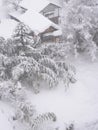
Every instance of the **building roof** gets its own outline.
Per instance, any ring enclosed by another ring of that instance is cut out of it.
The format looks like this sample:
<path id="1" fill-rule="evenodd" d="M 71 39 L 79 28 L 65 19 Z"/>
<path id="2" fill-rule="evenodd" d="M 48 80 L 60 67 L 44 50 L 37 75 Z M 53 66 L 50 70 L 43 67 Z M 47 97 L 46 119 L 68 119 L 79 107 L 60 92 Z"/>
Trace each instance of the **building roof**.
<path id="1" fill-rule="evenodd" d="M 39 12 L 49 4 L 49 1 L 47 0 L 23 0 L 20 4 L 20 6 L 28 10 L 33 10 Z"/>
<path id="2" fill-rule="evenodd" d="M 60 7 L 62 6 L 62 0 L 49 0 L 49 2 Z"/>
<path id="3" fill-rule="evenodd" d="M 13 20 L 11 20 L 5 19 L 7 20 L 3 20 L 0 24 L 0 36 L 4 37 L 5 38 L 10 38 L 12 35 L 14 30 L 17 25 L 17 22 Z"/>
<path id="4" fill-rule="evenodd" d="M 50 12 L 56 9 L 57 8 L 61 8 L 59 6 L 52 3 L 49 3 L 46 7 L 41 10 L 40 13 L 45 12 Z"/>
<path id="5" fill-rule="evenodd" d="M 22 22 L 27 25 L 34 31 L 38 31 L 39 33 L 43 32 L 47 29 L 52 26 L 53 27 L 56 29 L 59 29 L 60 27 L 49 20 L 39 13 L 36 13 L 38 12 L 27 10 L 29 11 L 25 11 L 27 12 L 16 18 L 18 19 Z"/>
<path id="6" fill-rule="evenodd" d="M 61 4 L 60 0 L 34 0 L 36 1 L 30 0 L 23 0 L 20 4 L 20 6 L 28 10 L 31 9 L 29 10 L 33 10 L 39 12 L 41 11 L 51 3 L 60 7 L 61 5 Z"/>

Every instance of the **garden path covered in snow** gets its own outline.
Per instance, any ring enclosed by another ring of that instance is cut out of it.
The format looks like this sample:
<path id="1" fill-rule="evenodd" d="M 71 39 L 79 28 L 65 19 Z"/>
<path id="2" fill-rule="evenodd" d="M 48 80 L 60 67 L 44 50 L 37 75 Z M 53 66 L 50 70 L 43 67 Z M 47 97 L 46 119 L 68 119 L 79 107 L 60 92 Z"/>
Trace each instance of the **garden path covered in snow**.
<path id="1" fill-rule="evenodd" d="M 39 113 L 52 112 L 53 112 L 57 115 L 58 121 L 64 123 L 75 122 L 81 124 L 83 123 L 97 121 L 98 119 L 98 62 L 92 63 L 93 62 L 88 62 L 81 60 L 78 61 L 74 63 L 77 69 L 77 82 L 74 84 L 73 84 L 65 91 L 64 85 L 61 82 L 58 87 L 53 90 L 47 91 L 49 90 L 44 90 L 39 93 L 40 94 L 34 95 L 32 92 L 28 91 L 28 97 L 32 103 L 36 108 Z"/>

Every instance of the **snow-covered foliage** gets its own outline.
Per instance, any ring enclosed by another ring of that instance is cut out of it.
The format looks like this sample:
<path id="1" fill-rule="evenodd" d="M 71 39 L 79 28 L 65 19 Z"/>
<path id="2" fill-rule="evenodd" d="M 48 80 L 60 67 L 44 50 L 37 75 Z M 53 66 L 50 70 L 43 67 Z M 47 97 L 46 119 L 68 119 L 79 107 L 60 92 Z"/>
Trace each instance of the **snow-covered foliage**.
<path id="1" fill-rule="evenodd" d="M 26 95 L 24 90 L 21 86 L 19 82 L 16 86 L 12 81 L 6 81 L 4 82 L 3 80 L 2 84 L 0 81 L 0 100 L 4 102 L 6 102 L 12 106 L 15 110 L 16 111 L 14 116 L 12 118 L 14 122 L 16 120 L 21 121 L 23 122 L 24 120 L 27 124 L 29 119 L 30 120 L 31 116 L 33 117 L 36 112 L 34 106 L 31 105 L 31 103 L 27 102 Z"/>
<path id="2" fill-rule="evenodd" d="M 6 82 L 2 81 L 4 82 L 0 82 L 0 99 L 1 101 L 9 103 L 15 110 L 15 115 L 12 117 L 13 121 L 18 121 L 22 123 L 24 123 L 31 129 L 35 130 L 39 130 L 40 126 L 47 128 L 45 127 L 49 127 L 51 126 L 47 123 L 51 122 L 50 125 L 51 123 L 56 121 L 56 115 L 53 113 L 47 113 L 42 115 L 38 115 L 34 107 L 31 103 L 27 101 L 26 93 L 25 93 L 24 89 L 19 82 L 16 86 L 12 81 L 4 81 Z"/>
<path id="3" fill-rule="evenodd" d="M 71 123 L 71 124 L 66 127 L 65 130 L 74 130 L 74 124 Z"/>
<path id="4" fill-rule="evenodd" d="M 54 122 L 56 122 L 57 118 L 55 114 L 53 113 L 47 113 L 39 115 L 32 120 L 31 123 L 30 123 L 33 130 L 41 130 L 39 129 L 47 130 L 48 129 L 53 130 L 53 127 L 52 129 L 50 125 L 49 127 L 50 122 L 52 124 Z"/>
<path id="5" fill-rule="evenodd" d="M 63 45 L 57 45 L 47 46 L 45 47 L 41 46 L 37 48 L 33 48 L 33 44 L 35 44 L 28 40 L 31 33 L 31 30 L 26 26 L 22 23 L 19 23 L 19 24 L 14 32 L 12 39 L 3 40 L 5 39 L 1 38 L 2 45 L 1 43 L 1 50 L 3 51 L 1 57 L 1 67 L 5 70 L 1 72 L 6 76 L 6 80 L 10 79 L 14 81 L 13 82 L 17 83 L 18 81 L 24 86 L 32 87 L 35 93 L 38 93 L 43 85 L 47 86 L 47 88 L 52 88 L 57 86 L 60 80 L 62 80 L 65 82 L 65 86 L 69 86 L 70 83 L 74 83 L 75 81 L 74 77 L 76 72 L 74 66 L 67 63 L 63 57 L 64 56 L 65 58 L 65 55 L 64 50 L 61 49 Z M 61 52 L 58 51 L 61 50 Z M 32 39 L 33 41 L 33 36 Z M 62 57 L 62 61 L 61 59 Z"/>
<path id="6" fill-rule="evenodd" d="M 14 114 L 13 119 L 14 121 L 18 121 L 17 120 L 23 123 L 25 123 L 29 125 L 31 121 L 31 119 L 32 121 L 35 115 L 36 115 L 36 111 L 34 107 L 34 105 L 33 107 L 31 103 L 26 101 L 27 102 L 22 101 L 24 102 L 19 102 L 17 103 L 16 101 L 17 108 L 15 112 L 15 116 Z"/>
<path id="7" fill-rule="evenodd" d="M 51 86 L 52 84 L 56 82 L 55 71 L 56 70 L 52 71 L 52 64 L 54 68 L 53 69 L 55 69 L 55 64 L 52 63 L 48 61 L 50 59 L 44 57 L 44 56 L 40 54 L 38 50 L 33 48 L 32 45 L 31 47 L 28 41 L 26 46 L 26 44 L 21 44 L 21 48 L 18 47 L 20 47 L 19 44 L 15 44 L 19 42 L 16 41 L 16 39 L 12 38 L 5 40 L 2 36 L 0 39 L 1 46 L 0 47 L 0 100 L 4 101 L 2 102 L 7 102 L 12 106 L 14 107 L 16 111 L 14 116 L 13 117 L 13 121 L 19 121 L 22 123 L 26 123 L 30 128 L 34 127 L 34 129 L 40 125 L 47 127 L 48 123 L 49 120 L 53 121 L 51 119 L 56 117 L 51 113 L 50 113 L 43 115 L 38 119 L 34 119 L 34 116 L 37 115 L 37 114 L 34 107 L 27 99 L 25 91 L 25 88 L 22 86 L 22 84 L 25 80 L 27 84 L 30 85 L 29 82 L 32 82 L 31 85 L 36 92 L 40 90 L 36 87 L 38 87 L 38 83 L 40 84 L 43 80 L 47 80 Z M 42 125 L 45 122 L 47 122 L 47 125 Z M 17 51 L 19 48 L 19 53 L 17 53 Z M 48 66 L 49 63 L 49 68 Z M 38 121 L 40 120 L 41 122 Z M 38 130 L 37 128 L 35 129 Z"/>
<path id="8" fill-rule="evenodd" d="M 20 22 L 17 26 L 14 32 L 13 36 L 14 40 L 17 40 L 15 41 L 23 45 L 28 43 L 31 44 L 29 43 L 33 44 L 34 42 L 33 37 L 33 33 L 31 29 L 23 23 Z"/>
<path id="9" fill-rule="evenodd" d="M 45 53 L 45 48 L 44 48 L 40 45 L 38 48 L 33 45 L 37 43 L 35 43 L 34 40 L 34 35 L 30 28 L 22 23 L 19 23 L 14 32 L 12 37 L 6 40 L 2 37 L 0 37 L 0 98 L 3 102 L 7 102 L 16 109 L 15 115 L 12 117 L 13 121 L 19 121 L 28 125 L 28 128 L 35 130 L 40 130 L 41 126 L 43 130 L 49 129 L 54 130 L 53 126 L 51 124 L 55 122 L 56 121 L 56 117 L 54 113 L 48 113 L 37 116 L 37 114 L 33 105 L 27 99 L 25 91 L 27 87 L 31 87 L 34 92 L 34 93 L 38 93 L 41 89 L 42 87 L 51 88 L 57 87 L 60 81 L 64 81 L 65 87 L 68 87 L 70 83 L 74 83 L 76 81 L 74 78 L 76 72 L 74 66 L 68 63 L 67 63 L 63 58 L 61 62 L 59 55 L 54 55 L 55 54 L 55 50 L 53 51 L 53 60 L 52 57 Z M 55 49 L 56 46 L 53 48 Z"/>
<path id="10" fill-rule="evenodd" d="M 75 81 L 74 77 L 75 73 L 75 68 L 66 61 L 63 60 L 65 59 L 60 60 L 63 52 L 59 52 L 61 46 L 52 46 L 51 48 L 47 46 L 47 47 L 43 48 L 45 47 L 41 46 L 37 48 L 33 48 L 34 43 L 30 42 L 33 41 L 33 36 L 31 37 L 30 34 L 32 33 L 30 28 L 26 26 L 22 23 L 19 23 L 15 30 L 12 38 L 6 40 L 3 38 L 2 37 L 0 41 L 1 43 L 1 48 L 0 46 L 1 52 L 1 57 L 0 55 L 1 61 L 1 79 L 4 80 L 12 80 L 16 85 L 19 81 L 23 86 L 30 87 L 31 87 L 35 93 L 38 93 L 40 90 L 44 85 L 48 87 L 46 88 L 52 88 L 57 86 L 60 80 L 63 80 L 66 86 L 68 87 L 70 83 L 74 83 Z M 50 56 L 50 52 L 51 53 L 53 57 Z M 50 49 L 52 52 L 52 53 L 48 50 Z M 32 40 L 28 40 L 30 37 L 31 39 Z M 56 52 L 56 48 L 57 50 L 57 55 Z"/>
<path id="11" fill-rule="evenodd" d="M 2 100 L 6 100 L 10 102 L 13 102 L 17 100 L 24 100 L 25 99 L 24 95 L 24 91 L 23 90 L 19 85 L 17 86 L 12 83 L 14 82 L 9 81 L 5 81 L 4 83 L 4 81 L 0 83 L 0 96 Z"/>
<path id="12" fill-rule="evenodd" d="M 42 46 L 41 50 L 41 54 L 45 55 L 46 56 L 50 56 L 48 57 L 52 59 L 53 60 L 55 60 L 51 62 L 55 62 L 55 67 L 58 68 L 58 72 L 56 73 L 58 73 L 58 77 L 59 77 L 64 80 L 65 84 L 65 86 L 66 86 L 68 87 L 70 82 L 73 83 L 77 82 L 76 81 L 75 77 L 76 71 L 75 67 L 73 66 L 75 65 L 73 65 L 68 62 L 68 59 L 70 55 L 69 53 L 68 55 L 69 51 L 68 46 L 64 43 L 59 43 L 61 44 L 55 43 L 51 43 L 53 44 L 48 43 L 50 44 L 44 45 Z"/>
<path id="13" fill-rule="evenodd" d="M 56 61 L 60 60 L 59 61 L 61 60 L 64 61 L 68 58 L 69 58 L 70 55 L 69 50 L 69 46 L 67 44 L 63 43 L 46 43 L 48 44 L 43 44 L 41 49 L 41 53 L 44 55 L 48 56 L 52 59 Z"/>
<path id="14" fill-rule="evenodd" d="M 84 1 L 80 0 L 78 1 L 74 0 L 70 0 L 66 5 L 66 2 L 63 6 L 62 24 L 63 34 L 63 39 L 69 46 L 70 52 L 73 52 L 77 57 L 77 53 L 84 52 L 91 56 L 92 60 L 95 60 L 97 47 L 96 46 L 96 41 L 94 41 L 94 35 L 95 35 L 97 31 L 96 32 L 97 26 L 98 16 L 96 12 L 98 12 L 98 5 L 94 2 L 96 1 Z M 96 2 L 98 2 L 97 0 Z"/>
<path id="15" fill-rule="evenodd" d="M 64 79 L 65 80 L 65 84 L 66 84 L 68 80 L 68 83 L 73 83 L 75 81 L 74 78 L 75 73 L 75 69 L 72 65 L 68 64 L 65 62 L 60 62 L 62 61 L 55 62 L 55 61 L 51 59 L 46 56 L 43 56 L 39 53 L 37 53 L 36 52 L 33 58 L 33 52 L 32 54 L 31 52 L 32 56 L 26 56 L 27 54 L 27 52 L 24 56 L 20 56 L 14 57 L 14 58 L 12 62 L 10 66 L 13 66 L 12 69 L 12 78 L 15 82 L 20 81 L 25 87 L 26 83 L 27 85 L 32 87 L 35 93 L 38 93 L 44 82 L 45 85 L 47 82 L 47 87 L 48 85 L 50 89 L 51 88 L 56 87 L 59 82 L 60 78 Z M 14 67 L 12 64 L 15 64 Z M 39 58 L 38 55 L 38 54 L 39 54 Z M 9 64 L 8 62 L 7 64 Z"/>

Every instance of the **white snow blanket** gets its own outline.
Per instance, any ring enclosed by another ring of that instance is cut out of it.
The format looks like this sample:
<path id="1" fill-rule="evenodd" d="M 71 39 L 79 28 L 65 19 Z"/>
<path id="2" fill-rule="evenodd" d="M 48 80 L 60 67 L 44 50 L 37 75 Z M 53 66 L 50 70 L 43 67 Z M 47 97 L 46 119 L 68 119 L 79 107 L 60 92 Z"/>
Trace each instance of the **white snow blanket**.
<path id="1" fill-rule="evenodd" d="M 5 38 L 10 38 L 12 36 L 13 32 L 15 29 L 18 23 L 16 21 L 12 20 L 4 19 L 6 20 L 2 20 L 0 24 L 0 36 L 4 37 Z"/>

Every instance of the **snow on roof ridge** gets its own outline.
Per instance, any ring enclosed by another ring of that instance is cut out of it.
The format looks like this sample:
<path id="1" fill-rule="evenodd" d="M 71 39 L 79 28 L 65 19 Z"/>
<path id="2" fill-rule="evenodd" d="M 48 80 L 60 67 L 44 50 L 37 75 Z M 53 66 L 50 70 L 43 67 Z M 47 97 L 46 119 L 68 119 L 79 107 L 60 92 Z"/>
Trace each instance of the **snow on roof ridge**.
<path id="1" fill-rule="evenodd" d="M 20 2 L 20 6 L 22 6 L 22 7 L 27 9 L 30 10 L 31 9 L 35 11 L 39 12 L 44 8 L 50 3 L 48 0 L 36 0 L 32 2 L 32 0 L 22 0 L 24 1 Z"/>

